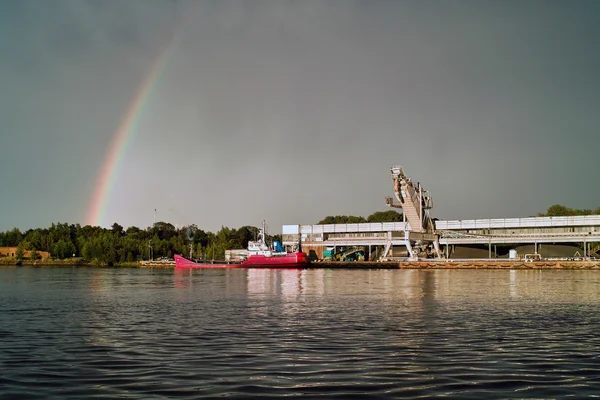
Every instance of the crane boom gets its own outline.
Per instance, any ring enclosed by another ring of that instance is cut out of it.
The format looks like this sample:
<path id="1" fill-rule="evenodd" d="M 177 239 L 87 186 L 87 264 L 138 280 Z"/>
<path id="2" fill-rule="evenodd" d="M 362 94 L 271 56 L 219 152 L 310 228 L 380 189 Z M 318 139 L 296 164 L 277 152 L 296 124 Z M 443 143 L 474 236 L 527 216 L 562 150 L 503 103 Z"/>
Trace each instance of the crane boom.
<path id="1" fill-rule="evenodd" d="M 401 166 L 393 166 L 391 169 L 391 176 L 394 183 L 394 190 L 395 196 L 399 203 L 395 203 L 389 197 L 387 201 L 389 206 L 394 207 L 401 208 L 409 223 L 413 232 L 420 232 L 433 233 L 434 229 L 434 225 L 429 215 L 429 211 L 433 205 L 432 199 L 428 192 L 424 191 L 420 183 L 415 184 L 411 179 L 406 176 Z"/>
<path id="2" fill-rule="evenodd" d="M 397 202 L 391 197 L 386 198 L 387 205 L 391 207 L 401 208 L 406 219 L 410 226 L 410 230 L 405 231 L 405 238 L 407 247 L 412 259 L 418 258 L 419 248 L 423 249 L 427 249 L 429 244 L 433 244 L 433 250 L 438 258 L 440 257 L 439 238 L 435 231 L 435 225 L 429 214 L 429 210 L 433 207 L 433 201 L 428 192 L 424 190 L 420 183 L 415 183 L 409 178 L 405 174 L 401 166 L 391 166 L 391 176 L 394 183 L 394 192 Z M 386 247 L 385 255 L 390 250 Z M 417 248 L 413 248 L 413 242 Z"/>

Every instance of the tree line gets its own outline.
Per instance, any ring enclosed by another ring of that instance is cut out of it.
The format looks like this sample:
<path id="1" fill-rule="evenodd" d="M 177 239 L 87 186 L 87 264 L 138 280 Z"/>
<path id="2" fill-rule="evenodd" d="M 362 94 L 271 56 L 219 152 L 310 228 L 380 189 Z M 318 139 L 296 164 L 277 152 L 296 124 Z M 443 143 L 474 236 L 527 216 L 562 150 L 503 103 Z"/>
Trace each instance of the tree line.
<path id="1" fill-rule="evenodd" d="M 356 223 L 384 222 L 403 222 L 403 214 L 394 210 L 390 210 L 382 212 L 376 212 L 370 215 L 366 218 L 359 216 L 352 216 L 342 215 L 332 216 L 328 216 L 317 223 L 319 224 L 333 224 Z"/>
<path id="2" fill-rule="evenodd" d="M 111 265 L 153 259 L 172 258 L 174 254 L 183 254 L 187 256 L 191 253 L 193 258 L 223 260 L 227 249 L 246 249 L 249 241 L 258 239 L 259 228 L 250 226 L 234 229 L 223 227 L 215 233 L 201 229 L 195 224 L 177 228 L 168 222 L 156 222 L 153 226 L 143 229 L 133 226 L 125 229 L 116 222 L 108 229 L 97 226 L 61 223 L 52 224 L 49 228 L 30 229 L 22 233 L 18 228 L 0 233 L 0 247 L 16 247 L 16 260 L 23 260 L 28 253 L 30 259 L 40 258 L 38 251 L 48 252 L 53 259 L 62 260 L 72 258 L 78 258 L 86 262 Z M 319 223 L 384 222 L 401 221 L 403 216 L 395 211 L 391 210 L 386 212 L 376 212 L 367 218 L 347 216 L 329 216 Z M 267 242 L 282 240 L 281 235 L 267 235 Z"/>
<path id="3" fill-rule="evenodd" d="M 332 224 L 355 223 L 378 222 L 403 222 L 403 214 L 394 210 L 389 210 L 384 212 L 376 212 L 365 218 L 361 216 L 346 216 L 348 215 L 328 216 L 317 223 L 319 224 Z M 600 215 L 600 207 L 594 209 L 580 209 L 570 208 L 563 205 L 556 204 L 549 207 L 545 212 L 536 214 L 539 217 L 574 216 L 596 215 Z"/>
<path id="4" fill-rule="evenodd" d="M 594 210 L 590 209 L 575 209 L 567 207 L 563 205 L 556 204 L 549 207 L 545 213 L 538 213 L 539 218 L 540 217 L 568 216 L 600 215 L 600 206 Z"/>
<path id="5" fill-rule="evenodd" d="M 108 229 L 96 226 L 61 223 L 53 224 L 48 228 L 32 229 L 22 232 L 17 228 L 4 232 L 0 232 L 0 247 L 17 247 L 15 258 L 21 260 L 26 252 L 31 254 L 31 259 L 39 258 L 38 250 L 49 252 L 52 258 L 61 260 L 76 257 L 88 262 L 111 265 L 122 263 L 161 258 L 172 258 L 175 253 L 189 255 L 191 245 L 192 257 L 208 259 L 224 259 L 225 249 L 237 249 L 246 248 L 249 240 L 256 240 L 258 233 L 258 227 L 244 226 L 238 229 L 223 227 L 216 233 L 205 231 L 194 225 L 177 228 L 168 222 L 158 222 L 144 230 L 134 226 L 125 229 L 116 222 Z M 268 240 L 282 240 L 278 235 L 268 236 Z"/>

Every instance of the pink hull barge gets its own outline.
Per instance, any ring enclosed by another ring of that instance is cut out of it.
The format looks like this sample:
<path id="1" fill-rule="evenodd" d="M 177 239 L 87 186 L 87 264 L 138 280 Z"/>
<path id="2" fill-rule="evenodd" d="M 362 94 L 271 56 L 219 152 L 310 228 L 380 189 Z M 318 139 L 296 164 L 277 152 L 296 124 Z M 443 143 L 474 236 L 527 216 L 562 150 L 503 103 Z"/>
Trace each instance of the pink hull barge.
<path id="1" fill-rule="evenodd" d="M 242 262 L 242 266 L 247 267 L 262 267 L 285 268 L 302 268 L 308 266 L 308 259 L 306 254 L 302 252 L 295 252 L 291 253 L 287 253 L 283 255 L 274 255 L 268 256 L 261 254 L 250 255 L 247 260 Z"/>
<path id="2" fill-rule="evenodd" d="M 297 248 L 293 248 L 289 251 L 285 251 L 279 242 L 273 243 L 273 246 L 268 246 L 266 240 L 265 221 L 259 231 L 259 241 L 248 241 L 247 258 L 240 263 L 228 263 L 224 262 L 212 263 L 199 263 L 183 257 L 179 255 L 174 255 L 176 268 L 237 268 L 241 267 L 252 268 L 303 268 L 308 266 L 309 262 L 308 256 L 302 250 L 299 242 Z M 191 257 L 191 247 L 190 249 L 190 259 Z"/>
<path id="3" fill-rule="evenodd" d="M 226 263 L 198 263 L 190 260 L 179 255 L 174 255 L 175 263 L 175 268 L 181 269 L 192 268 L 239 268 L 242 264 Z"/>

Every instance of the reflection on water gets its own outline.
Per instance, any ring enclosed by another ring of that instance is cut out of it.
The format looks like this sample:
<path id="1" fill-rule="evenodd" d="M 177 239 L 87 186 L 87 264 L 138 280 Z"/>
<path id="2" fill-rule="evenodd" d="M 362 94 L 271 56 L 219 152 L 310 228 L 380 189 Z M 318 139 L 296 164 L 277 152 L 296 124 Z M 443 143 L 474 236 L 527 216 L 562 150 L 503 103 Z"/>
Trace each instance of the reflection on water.
<path id="1" fill-rule="evenodd" d="M 192 398 L 293 396 L 328 398 L 428 398 L 438 396 L 461 398 L 530 398 L 585 397 L 600 393 L 598 338 L 600 273 L 596 271 L 507 270 L 293 270 L 243 269 L 195 270 L 72 268 L 26 268 L 0 267 L 0 398 L 78 399 L 83 398 Z"/>

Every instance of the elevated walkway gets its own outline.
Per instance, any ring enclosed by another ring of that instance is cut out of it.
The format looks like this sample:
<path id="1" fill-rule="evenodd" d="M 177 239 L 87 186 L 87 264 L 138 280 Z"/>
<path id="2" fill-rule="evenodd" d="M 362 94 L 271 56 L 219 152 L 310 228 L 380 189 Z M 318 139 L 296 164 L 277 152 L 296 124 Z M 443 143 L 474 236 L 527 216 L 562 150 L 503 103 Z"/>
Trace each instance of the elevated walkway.
<path id="1" fill-rule="evenodd" d="M 563 217 L 543 217 L 525 218 L 435 221 L 440 245 L 478 245 L 511 244 L 580 243 L 587 249 L 586 255 L 594 256 L 600 254 L 600 215 L 593 216 Z M 411 224 L 402 222 L 388 223 L 341 224 L 319 225 L 284 225 L 282 230 L 284 245 L 297 244 L 301 236 L 303 246 L 315 248 L 331 248 L 341 246 L 365 246 L 370 249 L 370 254 L 376 254 L 385 257 L 393 246 L 401 246 L 410 247 L 411 235 L 423 235 L 424 234 L 411 232 Z"/>
<path id="2" fill-rule="evenodd" d="M 447 231 L 472 231 L 486 229 L 496 229 L 529 228 L 580 227 L 584 226 L 600 228 L 600 215 L 588 215 L 586 216 L 545 217 L 509 218 L 487 219 L 444 220 L 439 220 L 435 221 L 435 229 Z"/>
<path id="3" fill-rule="evenodd" d="M 435 221 L 436 230 L 440 235 L 440 244 L 475 244 L 494 243 L 498 244 L 505 243 L 563 243 L 567 242 L 582 243 L 591 243 L 600 242 L 600 215 L 591 215 L 589 216 L 554 217 L 538 217 L 491 219 L 483 219 Z M 592 248 L 596 254 L 600 249 L 600 245 L 595 244 Z"/>

